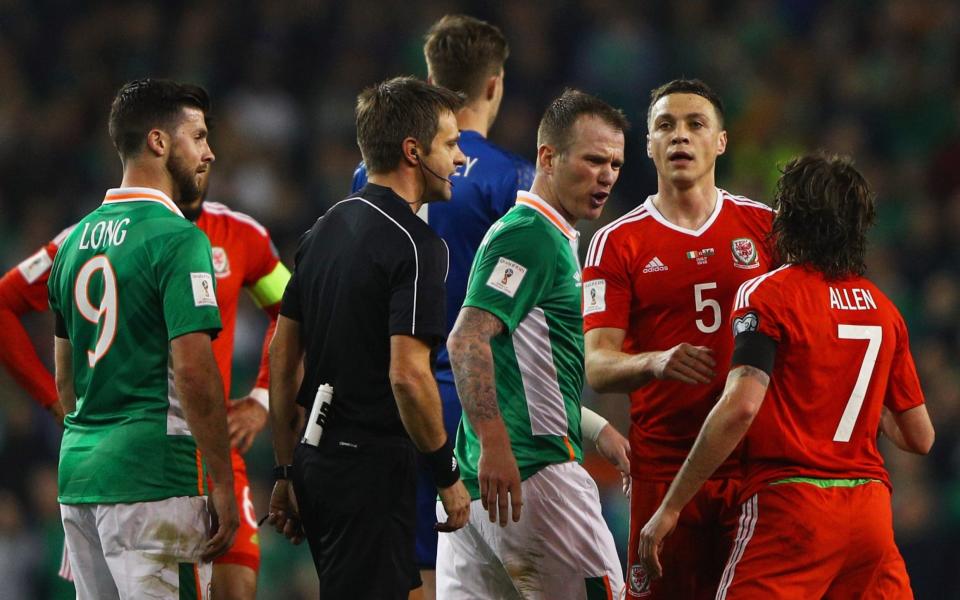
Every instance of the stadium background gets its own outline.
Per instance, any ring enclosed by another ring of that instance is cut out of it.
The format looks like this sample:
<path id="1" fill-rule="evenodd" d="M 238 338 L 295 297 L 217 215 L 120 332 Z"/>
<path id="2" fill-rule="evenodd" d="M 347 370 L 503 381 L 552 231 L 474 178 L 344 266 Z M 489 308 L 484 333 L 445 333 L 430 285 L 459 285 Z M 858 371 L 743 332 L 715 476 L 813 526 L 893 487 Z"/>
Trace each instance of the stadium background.
<path id="1" fill-rule="evenodd" d="M 210 197 L 254 216 L 271 230 L 284 261 L 291 266 L 296 239 L 326 208 L 346 194 L 359 156 L 354 139 L 353 102 L 361 87 L 396 74 L 424 74 L 420 36 L 434 20 L 446 12 L 466 12 L 499 24 L 511 42 L 504 101 L 491 139 L 531 159 L 535 156 L 535 126 L 545 104 L 567 84 L 581 87 L 624 109 L 636 125 L 628 136 L 626 166 L 602 221 L 617 217 L 655 191 L 655 174 L 643 148 L 648 90 L 675 76 L 702 77 L 720 91 L 728 107 L 729 152 L 718 161 L 720 186 L 769 203 L 777 166 L 795 153 L 820 148 L 852 154 L 879 194 L 879 222 L 871 237 L 870 274 L 904 311 L 938 438 L 929 458 L 886 452 L 893 477 L 896 532 L 919 598 L 960 598 L 960 373 L 958 369 L 960 293 L 956 265 L 960 252 L 960 5 L 949 0 L 880 1 L 740 0 L 649 3 L 590 0 L 497 3 L 435 0 L 406 3 L 374 2 L 259 1 L 73 2 L 50 0 L 2 0 L 0 14 L 0 265 L 11 267 L 99 203 L 106 188 L 119 184 L 120 164 L 106 134 L 105 120 L 113 92 L 126 80 L 149 75 L 191 80 L 207 86 L 214 100 L 213 148 L 217 155 Z M 72 597 L 55 576 L 61 548 L 55 477 L 59 432 L 48 417 L 4 374 L 0 378 L 0 599 Z M 272 532 L 264 532 L 261 598 L 313 598 L 315 576 L 305 547 L 294 549 Z M 253 377 L 264 319 L 246 302 L 238 329 L 234 394 L 245 392 Z M 592 458 L 588 461 L 604 487 L 605 509 L 623 552 L 627 510 L 613 476 Z M 264 433 L 248 457 L 258 514 L 263 514 L 269 488 L 269 433 Z M 625 429 L 625 399 L 586 397 Z M 49 356 L 52 320 L 46 314 L 29 319 L 30 330 Z M 582 252 L 596 225 L 583 224 Z"/>

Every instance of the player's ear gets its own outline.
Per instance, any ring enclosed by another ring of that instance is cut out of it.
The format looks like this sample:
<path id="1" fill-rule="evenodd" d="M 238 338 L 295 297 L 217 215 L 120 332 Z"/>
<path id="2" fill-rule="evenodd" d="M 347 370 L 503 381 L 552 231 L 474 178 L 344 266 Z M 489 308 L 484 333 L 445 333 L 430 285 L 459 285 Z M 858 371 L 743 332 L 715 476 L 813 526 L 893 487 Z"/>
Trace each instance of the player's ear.
<path id="1" fill-rule="evenodd" d="M 419 162 L 419 154 L 418 143 L 416 139 L 412 137 L 406 137 L 402 143 L 403 160 L 410 166 L 416 166 Z"/>
<path id="2" fill-rule="evenodd" d="M 147 148 L 155 156 L 163 156 L 169 151 L 170 141 L 165 132 L 159 129 L 152 129 L 147 133 L 146 144 Z"/>
<path id="3" fill-rule="evenodd" d="M 537 170 L 545 173 L 546 174 L 552 174 L 554 163 L 557 158 L 557 154 L 554 148 L 548 144 L 543 144 L 539 146 L 537 156 Z"/>
<path id="4" fill-rule="evenodd" d="M 720 155 L 724 154 L 726 148 L 727 142 L 727 132 L 725 131 L 721 131 L 718 139 L 717 154 Z"/>
<path id="5" fill-rule="evenodd" d="M 496 97 L 499 83 L 502 81 L 503 71 L 501 70 L 499 74 L 490 76 L 487 80 L 485 88 L 485 100 L 490 101 Z"/>

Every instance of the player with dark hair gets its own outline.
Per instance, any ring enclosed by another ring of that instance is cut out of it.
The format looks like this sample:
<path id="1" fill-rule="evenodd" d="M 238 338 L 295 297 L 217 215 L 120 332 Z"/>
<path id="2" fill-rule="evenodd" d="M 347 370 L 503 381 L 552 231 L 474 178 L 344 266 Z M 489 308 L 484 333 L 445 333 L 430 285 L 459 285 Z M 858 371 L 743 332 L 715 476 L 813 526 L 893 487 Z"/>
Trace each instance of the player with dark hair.
<path id="1" fill-rule="evenodd" d="M 623 166 L 624 138 L 629 125 L 624 115 L 601 100 L 577 90 L 567 90 L 548 107 L 539 127 L 537 173 L 530 192 L 519 192 L 515 207 L 490 228 L 474 259 L 465 301 L 447 343 L 464 413 L 457 435 L 456 454 L 473 501 L 468 528 L 440 538 L 437 568 L 438 598 L 560 598 L 575 599 L 619 597 L 624 583 L 614 542 L 601 514 L 597 486 L 582 467 L 581 395 L 584 377 L 580 274 L 577 221 L 598 219 Z"/>
<path id="2" fill-rule="evenodd" d="M 238 525 L 222 387 L 210 341 L 221 329 L 209 241 L 183 215 L 177 204 L 197 198 L 214 155 L 208 143 L 205 119 L 210 103 L 202 87 L 148 78 L 123 85 L 115 97 L 110 116 L 110 132 L 124 165 L 122 187 L 108 191 L 102 205 L 80 221 L 62 242 L 49 273 L 49 303 L 56 318 L 55 356 L 57 392 L 65 414 L 58 478 L 62 518 L 78 599 L 204 596 L 211 577 L 209 561 L 225 553 L 233 542 Z M 205 472 L 213 483 L 208 504 Z"/>
<path id="3" fill-rule="evenodd" d="M 913 598 L 908 577 L 893 536 L 889 478 L 876 444 L 881 431 L 903 450 L 926 455 L 935 437 L 910 351 L 906 326 L 894 304 L 863 275 L 866 232 L 873 221 L 876 201 L 865 180 L 846 158 L 806 155 L 787 164 L 777 185 L 774 241 L 786 264 L 739 287 L 732 322 L 735 351 L 723 395 L 706 420 L 694 446 L 657 511 L 640 532 L 641 559 L 654 576 L 666 568 L 658 558 L 661 543 L 675 526 L 679 513 L 738 444 L 745 438 L 744 477 L 739 499 L 741 510 L 737 539 L 715 598 Z"/>
<path id="4" fill-rule="evenodd" d="M 459 94 L 407 77 L 397 77 L 362 91 L 357 102 L 357 139 L 371 179 L 361 190 L 331 207 L 301 239 L 293 275 L 284 295 L 276 334 L 270 346 L 271 412 L 278 481 L 271 496 L 269 522 L 296 542 L 306 536 L 320 581 L 321 598 L 404 598 L 421 583 L 414 557 L 417 448 L 430 469 L 435 490 L 450 516 L 437 526 L 439 531 L 452 531 L 465 525 L 470 506 L 444 425 L 439 395 L 432 371 L 432 352 L 445 334 L 444 281 L 448 266 L 446 244 L 415 214 L 423 203 L 449 201 L 452 190 L 448 178 L 466 161 L 457 144 L 459 135 L 454 114 L 464 102 Z M 299 445 L 296 403 L 310 413 Z"/>
<path id="5" fill-rule="evenodd" d="M 447 333 L 451 330 L 465 296 L 470 267 L 482 238 L 491 225 L 514 205 L 518 191 L 528 191 L 534 176 L 534 167 L 528 161 L 502 149 L 486 138 L 498 115 L 504 88 L 504 64 L 509 55 L 508 42 L 496 26 L 467 15 L 447 15 L 434 23 L 426 35 L 423 51 L 427 65 L 429 80 L 436 85 L 464 94 L 466 102 L 456 114 L 460 137 L 459 146 L 466 156 L 466 164 L 453 175 L 453 198 L 447 203 L 425 204 L 419 214 L 446 243 L 450 254 L 450 268 L 446 283 Z M 417 556 L 424 584 L 424 600 L 434 599 L 434 572 L 437 555 L 437 534 L 434 530 L 436 503 L 435 489 L 428 469 L 423 468 L 418 486 Z M 440 344 L 435 373 L 443 404 L 445 428 L 450 436 L 455 435 L 462 413 L 446 346 Z M 600 416 L 585 409 L 590 437 L 603 455 L 625 472 L 628 468 L 626 440 Z M 366 167 L 361 164 L 354 175 L 353 192 L 366 184 Z"/>
<path id="6" fill-rule="evenodd" d="M 637 559 L 637 537 L 640 527 L 656 509 L 695 438 L 699 427 L 721 392 L 733 344 L 722 328 L 737 288 L 744 281 L 768 270 L 774 261 L 765 244 L 774 214 L 769 207 L 715 187 L 716 160 L 727 146 L 722 103 L 716 93 L 700 80 L 674 80 L 653 90 L 647 117 L 647 153 L 656 166 L 658 187 L 640 206 L 596 232 L 590 245 L 584 271 L 584 307 L 587 380 L 596 391 L 629 393 L 631 404 L 631 522 L 627 576 L 629 597 L 677 600 L 713 598 L 736 528 L 735 500 L 740 466 L 731 458 L 683 513 L 677 533 L 662 550 L 668 576 L 652 583 Z"/>

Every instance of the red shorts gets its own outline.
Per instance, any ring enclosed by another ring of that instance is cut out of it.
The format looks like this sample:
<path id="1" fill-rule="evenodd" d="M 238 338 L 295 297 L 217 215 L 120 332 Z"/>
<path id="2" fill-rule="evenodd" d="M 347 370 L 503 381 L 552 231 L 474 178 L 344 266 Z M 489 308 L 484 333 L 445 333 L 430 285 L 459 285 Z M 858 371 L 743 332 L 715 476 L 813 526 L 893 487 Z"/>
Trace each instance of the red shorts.
<path id="1" fill-rule="evenodd" d="M 890 494 L 885 484 L 877 482 L 851 487 L 822 487 L 805 483 L 778 484 L 765 487 L 742 504 L 737 538 L 717 594 L 716 599 L 823 598 L 827 600 L 852 598 L 889 599 L 913 599 L 904 563 L 894 542 Z"/>
<path id="2" fill-rule="evenodd" d="M 640 531 L 659 506 L 669 486 L 669 482 L 639 480 L 632 479 L 630 539 L 628 549 L 627 598 L 683 600 L 713 600 L 733 541 L 737 526 L 736 502 L 740 481 L 735 479 L 709 480 L 689 504 L 682 511 L 676 528 L 665 540 L 659 556 L 665 576 L 651 581 L 638 561 L 638 536 Z"/>
<path id="3" fill-rule="evenodd" d="M 250 494 L 250 489 L 247 477 L 245 464 L 241 455 L 235 449 L 231 449 L 231 456 L 234 480 L 234 489 L 239 511 L 240 523 L 234 544 L 227 553 L 215 560 L 213 564 L 237 564 L 249 567 L 258 573 L 260 561 L 260 549 L 257 523 L 254 506 Z"/>

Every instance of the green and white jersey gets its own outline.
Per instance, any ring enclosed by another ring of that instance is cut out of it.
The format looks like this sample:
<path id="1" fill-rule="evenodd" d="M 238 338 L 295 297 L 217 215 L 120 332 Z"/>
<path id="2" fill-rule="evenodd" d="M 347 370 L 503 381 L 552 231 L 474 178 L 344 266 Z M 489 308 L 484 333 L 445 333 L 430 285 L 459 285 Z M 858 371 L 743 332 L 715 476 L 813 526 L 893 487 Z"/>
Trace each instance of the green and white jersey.
<path id="1" fill-rule="evenodd" d="M 498 403 L 523 480 L 547 465 L 581 460 L 580 398 L 584 375 L 584 353 L 580 267 L 577 256 L 578 232 L 541 198 L 531 193 L 519 192 L 516 205 L 490 228 L 476 254 L 471 271 L 464 306 L 482 309 L 498 317 L 508 330 L 491 340 Z M 477 470 L 480 453 L 479 441 L 465 414 L 461 420 L 456 441 L 456 456 L 459 461 L 463 480 L 473 499 L 479 498 Z"/>
<path id="2" fill-rule="evenodd" d="M 202 462 L 173 387 L 169 341 L 188 332 L 218 331 L 222 326 L 216 300 L 210 244 L 204 234 L 184 217 L 175 204 L 163 192 L 147 188 L 110 189 L 102 205 L 79 222 L 57 251 L 48 284 L 50 305 L 57 318 L 57 336 L 71 341 L 73 378 L 77 401 L 76 410 L 66 416 L 59 463 L 59 502 L 66 504 L 139 502 L 206 493 Z"/>

